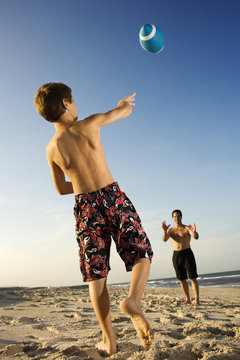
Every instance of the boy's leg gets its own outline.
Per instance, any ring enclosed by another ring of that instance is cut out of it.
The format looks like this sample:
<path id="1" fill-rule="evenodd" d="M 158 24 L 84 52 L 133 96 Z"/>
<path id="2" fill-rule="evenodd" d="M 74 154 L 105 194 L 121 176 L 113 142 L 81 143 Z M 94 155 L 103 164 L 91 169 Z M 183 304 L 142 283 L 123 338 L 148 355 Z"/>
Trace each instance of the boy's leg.
<path id="1" fill-rule="evenodd" d="M 199 287 L 197 279 L 190 279 L 191 283 L 195 298 L 195 304 L 196 306 L 199 305 Z"/>
<path id="2" fill-rule="evenodd" d="M 106 285 L 107 278 L 101 278 L 103 279 L 96 280 L 89 282 L 89 291 L 90 297 L 93 307 L 101 328 L 103 336 L 103 341 L 97 344 L 96 347 L 101 352 L 111 355 L 116 353 L 116 337 L 112 325 L 110 315 L 110 308 L 109 297 Z"/>
<path id="3" fill-rule="evenodd" d="M 189 289 L 188 285 L 187 280 L 180 280 L 181 287 L 185 296 L 186 300 L 186 304 L 190 304 L 191 302 L 189 294 Z"/>
<path id="4" fill-rule="evenodd" d="M 121 301 L 120 309 L 129 316 L 133 323 L 143 346 L 146 348 L 150 346 L 152 342 L 152 332 L 150 326 L 143 313 L 141 309 L 141 300 L 149 274 L 150 268 L 150 260 L 145 258 L 141 258 L 135 262 L 132 271 L 132 275 L 128 297 Z"/>

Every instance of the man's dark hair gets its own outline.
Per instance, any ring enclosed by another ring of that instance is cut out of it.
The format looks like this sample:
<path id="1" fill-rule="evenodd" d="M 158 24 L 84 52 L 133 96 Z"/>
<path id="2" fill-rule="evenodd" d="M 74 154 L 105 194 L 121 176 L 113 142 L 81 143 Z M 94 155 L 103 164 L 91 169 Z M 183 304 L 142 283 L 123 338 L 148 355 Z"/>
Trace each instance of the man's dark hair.
<path id="1" fill-rule="evenodd" d="M 172 217 L 173 219 L 173 215 L 175 212 L 179 214 L 181 217 L 182 219 L 182 212 L 180 210 L 176 209 L 177 210 L 173 210 L 172 213 Z"/>
<path id="2" fill-rule="evenodd" d="M 70 103 L 72 103 L 72 93 L 71 89 L 66 85 L 62 83 L 46 83 L 41 86 L 38 90 L 35 96 L 34 104 L 38 112 L 42 117 L 51 122 L 56 122 L 59 118 L 66 110 L 63 105 L 62 101 L 64 98 Z"/>

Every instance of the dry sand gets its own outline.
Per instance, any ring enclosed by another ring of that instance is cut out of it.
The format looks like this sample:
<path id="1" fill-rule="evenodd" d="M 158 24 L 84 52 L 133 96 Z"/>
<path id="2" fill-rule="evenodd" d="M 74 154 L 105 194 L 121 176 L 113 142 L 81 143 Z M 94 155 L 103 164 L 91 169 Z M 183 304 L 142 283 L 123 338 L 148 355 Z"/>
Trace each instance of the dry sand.
<path id="1" fill-rule="evenodd" d="M 200 289 L 201 299 L 201 305 L 196 308 L 192 305 L 184 304 L 182 292 L 179 288 L 175 289 L 146 289 L 143 301 L 143 308 L 154 332 L 154 344 L 147 350 L 142 348 L 131 321 L 119 311 L 119 303 L 127 294 L 127 288 L 110 288 L 109 291 L 112 305 L 111 310 L 113 325 L 117 335 L 118 353 L 108 359 L 151 360 L 160 359 L 183 360 L 215 360 L 240 359 L 240 343 L 239 339 L 240 313 L 239 307 L 240 299 L 240 288 L 212 288 L 206 287 Z M 89 359 L 103 359 L 94 348 L 95 343 L 101 340 L 101 333 L 90 302 L 87 288 L 81 289 L 65 287 L 55 288 L 0 288 L 0 359 L 35 359 L 66 360 Z"/>

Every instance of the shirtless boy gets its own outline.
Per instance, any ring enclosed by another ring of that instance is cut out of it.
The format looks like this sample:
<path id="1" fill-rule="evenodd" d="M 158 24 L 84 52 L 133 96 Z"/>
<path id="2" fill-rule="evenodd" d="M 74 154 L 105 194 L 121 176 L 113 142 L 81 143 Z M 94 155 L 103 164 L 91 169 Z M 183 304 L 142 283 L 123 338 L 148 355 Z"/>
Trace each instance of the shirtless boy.
<path id="1" fill-rule="evenodd" d="M 49 83 L 41 86 L 36 93 L 34 104 L 40 115 L 54 124 L 56 132 L 47 146 L 46 153 L 52 176 L 53 182 L 58 193 L 62 195 L 75 193 L 75 199 L 74 213 L 76 220 L 76 235 L 79 246 L 80 266 L 84 282 L 89 282 L 89 290 L 90 298 L 102 331 L 103 340 L 95 346 L 99 351 L 107 355 L 111 355 L 117 352 L 115 332 L 112 327 L 110 315 L 110 303 L 106 283 L 110 266 L 109 261 L 111 237 L 115 240 L 117 250 L 125 265 L 127 271 L 132 271 L 131 283 L 128 296 L 120 302 L 120 309 L 131 318 L 143 346 L 148 347 L 152 341 L 152 334 L 150 326 L 141 309 L 141 300 L 149 274 L 151 261 L 153 254 L 149 240 L 142 227 L 140 219 L 132 203 L 114 180 L 108 167 L 100 137 L 100 131 L 102 127 L 113 123 L 130 115 L 135 104 L 135 93 L 120 100 L 115 108 L 105 113 L 94 114 L 78 122 L 77 107 L 73 99 L 71 89 L 63 83 Z M 66 175 L 70 181 L 66 181 Z"/>
<path id="2" fill-rule="evenodd" d="M 196 264 L 195 260 L 194 255 L 190 247 L 191 235 L 194 239 L 198 239 L 200 237 L 196 231 L 196 224 L 186 226 L 182 224 L 182 214 L 180 210 L 174 210 L 172 213 L 172 217 L 174 221 L 175 225 L 169 229 L 170 225 L 166 225 L 165 221 L 162 222 L 163 234 L 162 238 L 165 243 L 170 237 L 173 243 L 174 250 L 172 259 L 174 268 L 175 268 L 177 278 L 180 280 L 181 287 L 185 296 L 187 305 L 191 303 L 189 294 L 189 290 L 187 281 L 187 277 L 189 276 L 195 297 L 195 305 L 199 305 L 199 287 L 197 279 L 198 275 L 197 274 Z"/>

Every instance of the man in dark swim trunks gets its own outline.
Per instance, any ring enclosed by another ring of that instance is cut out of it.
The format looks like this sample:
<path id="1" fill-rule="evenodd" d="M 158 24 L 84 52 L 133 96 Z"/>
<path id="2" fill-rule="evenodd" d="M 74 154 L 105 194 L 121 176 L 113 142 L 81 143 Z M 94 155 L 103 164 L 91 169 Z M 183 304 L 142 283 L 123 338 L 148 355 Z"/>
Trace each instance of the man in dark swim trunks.
<path id="1" fill-rule="evenodd" d="M 138 215 L 132 203 L 114 180 L 108 167 L 100 137 L 101 128 L 129 116 L 135 103 L 135 93 L 120 100 L 115 108 L 105 113 L 94 114 L 78 122 L 77 108 L 72 96 L 71 88 L 61 83 L 49 83 L 41 86 L 38 90 L 35 97 L 35 106 L 40 115 L 55 125 L 56 132 L 47 146 L 47 157 L 55 187 L 60 195 L 75 193 L 75 203 L 74 212 L 76 220 L 76 233 L 79 246 L 80 266 L 84 281 L 88 281 L 90 297 L 98 320 L 102 330 L 103 341 L 96 345 L 99 351 L 108 355 L 116 354 L 116 336 L 111 324 L 109 298 L 106 285 L 108 272 L 110 269 L 109 260 L 111 237 L 115 240 L 118 253 L 125 263 L 127 271 L 132 270 L 132 277 L 128 296 L 120 304 L 120 309 L 131 318 L 143 346 L 148 347 L 152 341 L 152 334 L 150 326 L 141 309 L 141 300 L 150 270 L 150 262 L 153 254 L 149 240 L 143 229 Z M 66 182 L 65 174 L 71 180 Z"/>
<path id="2" fill-rule="evenodd" d="M 170 237 L 173 242 L 174 249 L 173 256 L 173 265 L 175 269 L 177 278 L 179 279 L 180 283 L 186 299 L 187 304 L 191 303 L 188 285 L 187 280 L 188 276 L 191 282 L 195 297 L 195 305 L 199 305 L 199 287 L 197 279 L 198 276 L 196 266 L 194 255 L 190 247 L 191 235 L 194 239 L 198 239 L 200 237 L 196 231 L 196 224 L 186 226 L 182 224 L 182 214 L 180 210 L 174 210 L 172 213 L 172 217 L 175 223 L 174 227 L 168 228 L 171 226 L 166 224 L 165 220 L 162 222 L 163 234 L 162 239 L 166 242 Z"/>

